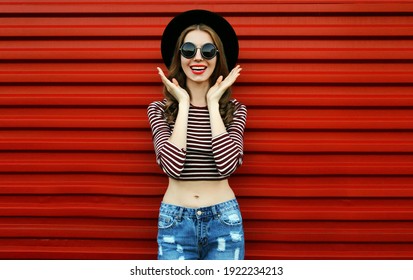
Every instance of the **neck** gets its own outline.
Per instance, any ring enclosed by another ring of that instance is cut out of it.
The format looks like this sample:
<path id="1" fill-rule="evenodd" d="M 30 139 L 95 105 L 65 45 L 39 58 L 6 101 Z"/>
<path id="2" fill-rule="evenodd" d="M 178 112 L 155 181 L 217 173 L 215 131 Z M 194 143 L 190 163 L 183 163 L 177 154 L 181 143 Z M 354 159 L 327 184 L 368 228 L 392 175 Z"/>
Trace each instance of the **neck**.
<path id="1" fill-rule="evenodd" d="M 187 80 L 187 88 L 188 88 L 190 92 L 191 97 L 190 103 L 196 106 L 206 106 L 207 104 L 206 99 L 206 95 L 210 87 L 208 81 L 200 83 L 192 82 L 194 81 Z"/>

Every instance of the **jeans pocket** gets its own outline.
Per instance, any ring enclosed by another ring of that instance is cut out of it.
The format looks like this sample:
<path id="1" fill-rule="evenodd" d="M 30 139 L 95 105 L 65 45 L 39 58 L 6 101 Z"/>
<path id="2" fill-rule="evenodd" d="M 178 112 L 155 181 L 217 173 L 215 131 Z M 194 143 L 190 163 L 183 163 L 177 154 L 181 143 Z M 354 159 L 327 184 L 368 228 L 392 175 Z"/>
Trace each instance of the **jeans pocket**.
<path id="1" fill-rule="evenodd" d="M 239 209 L 232 209 L 221 213 L 219 219 L 222 224 L 229 226 L 238 226 L 242 224 L 242 218 L 241 213 Z"/>
<path id="2" fill-rule="evenodd" d="M 158 221 L 158 228 L 161 229 L 166 229 L 170 228 L 175 225 L 175 220 L 173 216 L 163 214 L 159 214 Z"/>

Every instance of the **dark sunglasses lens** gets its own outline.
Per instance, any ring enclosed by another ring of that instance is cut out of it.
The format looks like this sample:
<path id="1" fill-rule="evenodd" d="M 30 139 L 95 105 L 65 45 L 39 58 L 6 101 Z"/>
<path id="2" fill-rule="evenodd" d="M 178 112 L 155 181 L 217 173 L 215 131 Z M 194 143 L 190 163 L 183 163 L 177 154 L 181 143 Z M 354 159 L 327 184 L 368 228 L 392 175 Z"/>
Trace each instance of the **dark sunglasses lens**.
<path id="1" fill-rule="evenodd" d="M 211 59 L 216 55 L 217 51 L 216 47 L 212 44 L 210 43 L 206 43 L 208 44 L 203 45 L 201 50 L 202 54 L 203 57 L 207 59 Z"/>
<path id="2" fill-rule="evenodd" d="M 196 49 L 195 45 L 191 43 L 184 43 L 181 48 L 181 52 L 184 57 L 187 58 L 191 58 L 195 55 Z"/>

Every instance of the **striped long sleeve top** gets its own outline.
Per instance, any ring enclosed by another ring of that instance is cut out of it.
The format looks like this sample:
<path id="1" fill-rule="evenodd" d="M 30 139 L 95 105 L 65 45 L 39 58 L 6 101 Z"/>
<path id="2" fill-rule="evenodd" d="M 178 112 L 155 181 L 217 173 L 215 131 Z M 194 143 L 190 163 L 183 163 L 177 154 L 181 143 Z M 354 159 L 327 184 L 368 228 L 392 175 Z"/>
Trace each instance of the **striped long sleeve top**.
<path id="1" fill-rule="evenodd" d="M 245 127 L 247 114 L 246 106 L 233 99 L 235 105 L 235 109 L 232 122 L 226 126 L 226 132 L 212 138 L 208 108 L 190 105 L 189 112 L 187 132 L 187 145 L 186 149 L 180 149 L 168 140 L 171 135 L 174 128 L 173 124 L 168 124 L 164 116 L 164 108 L 166 100 L 160 101 L 156 101 L 150 104 L 147 111 L 152 133 L 157 163 L 168 176 L 180 180 L 219 180 L 227 178 L 242 164 L 243 156 L 243 135 Z"/>

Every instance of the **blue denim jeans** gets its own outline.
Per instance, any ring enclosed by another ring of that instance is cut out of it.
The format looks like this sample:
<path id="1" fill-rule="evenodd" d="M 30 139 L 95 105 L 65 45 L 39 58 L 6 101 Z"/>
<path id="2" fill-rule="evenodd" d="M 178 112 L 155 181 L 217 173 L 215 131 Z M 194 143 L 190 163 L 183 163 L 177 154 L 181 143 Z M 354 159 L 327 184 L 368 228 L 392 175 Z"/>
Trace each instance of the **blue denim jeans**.
<path id="1" fill-rule="evenodd" d="M 169 204 L 162 203 L 160 209 L 158 224 L 158 259 L 161 260 L 238 260 L 244 259 L 244 234 L 241 214 L 236 198 L 213 206 L 198 208 L 187 208 Z"/>

